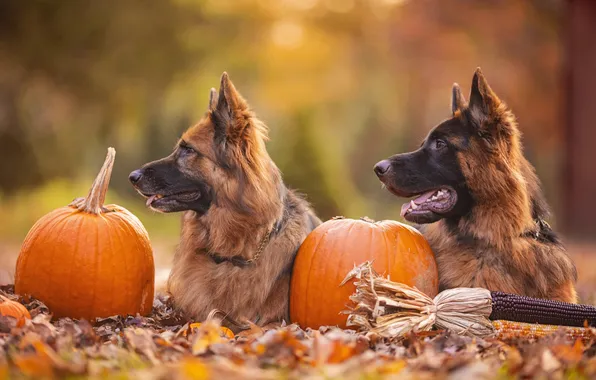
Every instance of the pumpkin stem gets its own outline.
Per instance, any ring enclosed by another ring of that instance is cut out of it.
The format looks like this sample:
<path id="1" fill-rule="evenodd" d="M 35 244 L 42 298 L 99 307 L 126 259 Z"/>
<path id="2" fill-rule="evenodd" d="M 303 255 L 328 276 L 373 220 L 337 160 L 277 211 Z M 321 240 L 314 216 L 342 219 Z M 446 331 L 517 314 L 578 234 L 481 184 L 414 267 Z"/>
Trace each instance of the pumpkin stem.
<path id="1" fill-rule="evenodd" d="M 80 211 L 98 215 L 104 211 L 103 205 L 105 201 L 107 191 L 111 177 L 111 175 L 115 159 L 115 149 L 110 146 L 105 161 L 99 173 L 94 181 L 90 190 L 86 198 L 77 198 L 69 205 L 76 208 Z"/>

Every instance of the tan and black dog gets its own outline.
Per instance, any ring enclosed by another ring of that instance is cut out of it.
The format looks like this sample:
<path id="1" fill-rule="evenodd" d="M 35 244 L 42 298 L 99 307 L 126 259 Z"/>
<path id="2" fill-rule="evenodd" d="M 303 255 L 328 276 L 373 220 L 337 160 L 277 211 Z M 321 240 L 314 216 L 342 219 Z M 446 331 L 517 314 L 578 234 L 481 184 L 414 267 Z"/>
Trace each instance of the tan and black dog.
<path id="1" fill-rule="evenodd" d="M 523 155 L 520 133 L 513 114 L 490 88 L 480 69 L 476 69 L 473 79 L 469 103 L 464 98 L 458 85 L 454 83 L 452 97 L 452 116 L 431 130 L 419 149 L 413 152 L 395 155 L 376 164 L 374 170 L 380 181 L 395 195 L 413 199 L 402 207 L 402 216 L 410 222 L 421 224 L 420 228 L 432 247 L 437 259 L 441 289 L 459 287 L 483 287 L 491 290 L 576 303 L 576 268 L 555 233 L 546 222 L 549 210 L 533 167 Z"/>
<path id="2" fill-rule="evenodd" d="M 219 92 L 212 88 L 207 113 L 199 122 L 184 133 L 172 153 L 164 158 L 147 164 L 131 173 L 129 179 L 138 192 L 147 198 L 147 206 L 161 212 L 184 212 L 181 238 L 168 282 L 168 289 L 176 305 L 189 316 L 197 320 L 204 320 L 213 309 L 221 310 L 234 320 L 246 318 L 260 325 L 288 319 L 289 285 L 295 254 L 305 238 L 320 222 L 306 201 L 284 185 L 281 174 L 266 150 L 267 128 L 255 115 L 224 72 Z"/>

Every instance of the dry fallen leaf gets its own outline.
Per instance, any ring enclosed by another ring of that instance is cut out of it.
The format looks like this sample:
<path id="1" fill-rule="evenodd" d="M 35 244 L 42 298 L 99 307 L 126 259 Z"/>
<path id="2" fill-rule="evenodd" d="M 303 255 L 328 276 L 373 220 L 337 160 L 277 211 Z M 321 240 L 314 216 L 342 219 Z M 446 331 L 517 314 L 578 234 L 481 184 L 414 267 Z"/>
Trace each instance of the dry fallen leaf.
<path id="1" fill-rule="evenodd" d="M 575 343 L 571 346 L 562 344 L 551 346 L 550 349 L 558 359 L 569 364 L 573 365 L 577 364 L 582 360 L 585 347 L 580 339 L 576 339 Z"/>
<path id="2" fill-rule="evenodd" d="M 15 354 L 12 358 L 12 362 L 19 371 L 26 376 L 37 378 L 50 378 L 54 377 L 54 372 L 52 363 L 48 358 L 35 352 L 36 353 L 23 353 Z"/>
<path id="3" fill-rule="evenodd" d="M 548 372 L 552 372 L 560 368 L 561 364 L 553 354 L 551 350 L 547 349 L 545 349 L 542 354 L 541 361 L 541 365 L 543 370 L 548 373 Z"/>
<path id="4" fill-rule="evenodd" d="M 186 359 L 182 360 L 179 367 L 179 371 L 183 378 L 188 379 L 202 380 L 206 380 L 210 378 L 209 368 L 199 359 L 194 358 L 192 359 Z"/>
<path id="5" fill-rule="evenodd" d="M 146 329 L 136 328 L 129 328 L 124 331 L 124 335 L 128 344 L 130 348 L 141 354 L 142 354 L 150 360 L 152 364 L 158 364 L 159 361 L 156 355 L 157 347 L 153 340 L 153 335 L 150 331 Z"/>
<path id="6" fill-rule="evenodd" d="M 216 321 L 209 321 L 199 325 L 198 327 L 191 327 L 193 331 L 190 336 L 192 342 L 191 351 L 192 355 L 201 355 L 205 353 L 211 345 L 225 342 L 225 338 L 222 337 L 222 333 L 221 326 Z"/>

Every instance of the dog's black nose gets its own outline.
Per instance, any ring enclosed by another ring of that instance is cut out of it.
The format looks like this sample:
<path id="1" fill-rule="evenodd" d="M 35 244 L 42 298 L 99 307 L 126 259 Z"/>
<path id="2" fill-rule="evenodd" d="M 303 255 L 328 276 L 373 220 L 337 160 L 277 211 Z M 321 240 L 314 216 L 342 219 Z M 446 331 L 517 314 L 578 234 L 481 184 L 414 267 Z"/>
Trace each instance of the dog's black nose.
<path id="1" fill-rule="evenodd" d="M 143 175 L 141 170 L 136 170 L 132 172 L 131 172 L 129 176 L 129 181 L 134 184 L 138 182 L 142 177 L 142 175 Z"/>
<path id="2" fill-rule="evenodd" d="M 374 166 L 374 172 L 379 176 L 386 174 L 389 169 L 391 165 L 389 161 L 388 160 L 385 160 L 381 161 Z"/>

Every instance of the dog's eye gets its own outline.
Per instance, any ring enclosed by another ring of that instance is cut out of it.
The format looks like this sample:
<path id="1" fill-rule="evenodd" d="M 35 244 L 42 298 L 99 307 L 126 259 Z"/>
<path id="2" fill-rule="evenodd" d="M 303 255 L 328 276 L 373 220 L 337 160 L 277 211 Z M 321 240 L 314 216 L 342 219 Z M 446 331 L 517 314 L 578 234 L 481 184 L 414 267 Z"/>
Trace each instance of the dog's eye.
<path id="1" fill-rule="evenodd" d="M 446 142 L 440 139 L 436 139 L 434 143 L 435 146 L 433 147 L 438 150 L 446 147 L 447 146 Z"/>
<path id="2" fill-rule="evenodd" d="M 179 150 L 180 148 L 180 153 L 183 155 L 187 155 L 196 153 L 196 152 L 193 148 L 189 146 L 184 144 L 185 145 L 180 145 Z"/>

